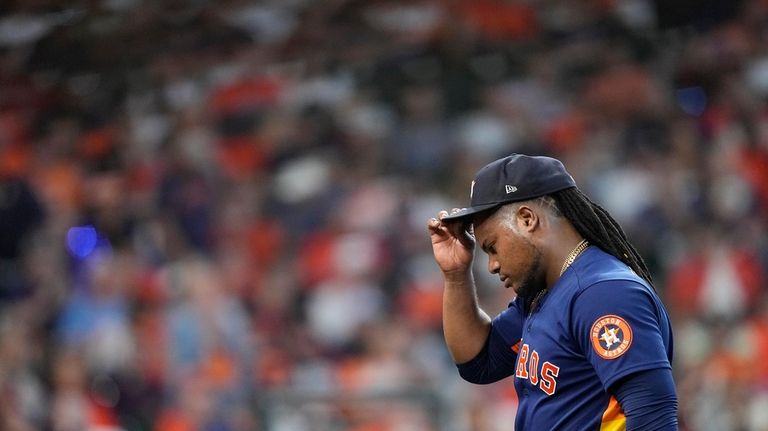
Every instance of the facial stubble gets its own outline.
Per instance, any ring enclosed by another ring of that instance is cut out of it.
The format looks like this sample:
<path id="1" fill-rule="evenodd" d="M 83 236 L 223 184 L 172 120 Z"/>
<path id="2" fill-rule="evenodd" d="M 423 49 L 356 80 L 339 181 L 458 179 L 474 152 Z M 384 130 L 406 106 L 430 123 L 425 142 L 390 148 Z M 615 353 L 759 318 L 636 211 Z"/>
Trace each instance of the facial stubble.
<path id="1" fill-rule="evenodd" d="M 532 243 L 528 241 L 528 246 L 531 252 L 531 262 L 517 292 L 517 296 L 521 297 L 525 304 L 527 309 L 530 310 L 533 302 L 539 293 L 543 292 L 547 287 L 545 273 L 542 267 L 543 254 Z"/>

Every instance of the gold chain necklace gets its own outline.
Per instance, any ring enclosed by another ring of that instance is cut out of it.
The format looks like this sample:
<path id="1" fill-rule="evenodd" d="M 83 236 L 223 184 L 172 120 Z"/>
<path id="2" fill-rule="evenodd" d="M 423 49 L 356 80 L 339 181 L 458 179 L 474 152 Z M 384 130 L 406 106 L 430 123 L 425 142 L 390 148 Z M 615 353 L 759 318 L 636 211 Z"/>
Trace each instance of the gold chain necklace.
<path id="1" fill-rule="evenodd" d="M 562 267 L 560 273 L 560 277 L 566 270 L 576 259 L 589 245 L 588 241 L 584 238 L 569 254 L 565 260 Z"/>

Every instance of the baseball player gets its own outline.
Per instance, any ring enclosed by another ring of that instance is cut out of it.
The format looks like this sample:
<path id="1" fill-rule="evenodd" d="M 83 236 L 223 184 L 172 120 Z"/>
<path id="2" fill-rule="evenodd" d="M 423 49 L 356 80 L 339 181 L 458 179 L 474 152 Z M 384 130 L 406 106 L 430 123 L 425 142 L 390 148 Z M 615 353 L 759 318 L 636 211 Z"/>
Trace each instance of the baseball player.
<path id="1" fill-rule="evenodd" d="M 471 383 L 488 384 L 513 375 L 519 401 L 515 430 L 677 430 L 677 399 L 671 368 L 673 349 L 671 324 L 665 309 L 652 286 L 648 269 L 617 223 L 608 213 L 582 193 L 558 159 L 514 154 L 486 165 L 476 175 L 470 191 L 471 207 L 442 212 L 428 221 L 433 251 L 444 278 L 443 319 L 445 340 L 461 376 Z M 498 275 L 503 285 L 516 291 L 516 297 L 505 311 L 492 319 L 478 306 L 471 268 L 476 243 L 488 257 L 488 271 Z"/>

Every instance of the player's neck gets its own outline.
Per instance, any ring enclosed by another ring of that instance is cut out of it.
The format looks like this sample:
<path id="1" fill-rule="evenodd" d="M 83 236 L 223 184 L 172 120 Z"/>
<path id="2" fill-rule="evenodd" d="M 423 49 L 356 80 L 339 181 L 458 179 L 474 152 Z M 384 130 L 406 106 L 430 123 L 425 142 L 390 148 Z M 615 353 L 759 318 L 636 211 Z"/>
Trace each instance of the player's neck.
<path id="1" fill-rule="evenodd" d="M 563 270 L 568 268 L 577 255 L 583 250 L 584 246 L 581 242 L 585 239 L 568 223 L 563 225 L 559 232 L 553 232 L 547 268 L 546 283 L 549 289 L 555 284 L 562 274 Z"/>

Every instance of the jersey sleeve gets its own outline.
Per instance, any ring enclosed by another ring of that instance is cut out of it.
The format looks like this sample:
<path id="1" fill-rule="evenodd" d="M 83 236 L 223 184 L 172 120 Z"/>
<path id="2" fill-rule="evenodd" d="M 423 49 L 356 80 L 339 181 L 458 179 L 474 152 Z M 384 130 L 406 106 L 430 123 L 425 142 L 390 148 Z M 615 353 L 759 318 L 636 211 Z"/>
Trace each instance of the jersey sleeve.
<path id="1" fill-rule="evenodd" d="M 622 379 L 614 385 L 615 397 L 621 406 L 626 418 L 626 429 L 640 431 L 678 431 L 678 402 L 671 370 L 658 368 L 639 372 Z"/>
<path id="2" fill-rule="evenodd" d="M 638 282 L 627 280 L 611 280 L 597 283 L 588 287 L 575 298 L 571 315 L 573 334 L 581 350 L 594 368 L 606 391 L 619 379 L 635 372 L 659 368 L 671 368 L 670 361 L 671 347 L 664 342 L 669 333 L 666 313 L 656 300 L 655 295 L 650 289 Z"/>
<path id="3" fill-rule="evenodd" d="M 523 316 L 521 309 L 517 301 L 513 301 L 508 308 L 494 318 L 492 322 L 488 338 L 484 347 L 476 357 L 465 363 L 456 365 L 462 378 L 472 383 L 481 384 L 493 383 L 511 375 L 515 372 L 517 354 L 519 347 L 519 342 L 522 336 Z"/>

